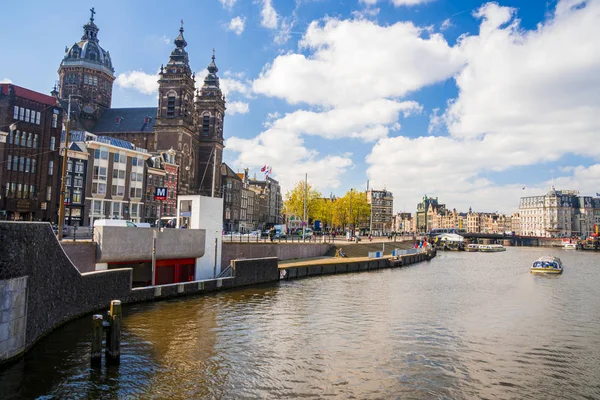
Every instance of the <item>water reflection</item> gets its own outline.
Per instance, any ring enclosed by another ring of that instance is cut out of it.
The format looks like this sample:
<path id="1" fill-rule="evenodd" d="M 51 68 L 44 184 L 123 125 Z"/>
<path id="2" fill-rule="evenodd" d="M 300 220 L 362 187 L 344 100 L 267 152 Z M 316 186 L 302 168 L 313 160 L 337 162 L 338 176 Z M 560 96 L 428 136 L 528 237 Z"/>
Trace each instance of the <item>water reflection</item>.
<path id="1" fill-rule="evenodd" d="M 543 249 L 562 258 L 566 268 L 562 276 L 530 275 L 529 266 L 540 254 L 540 249 L 512 248 L 503 253 L 443 253 L 430 263 L 400 269 L 322 277 L 168 302 L 137 305 L 125 308 L 122 363 L 117 367 L 89 369 L 89 317 L 69 324 L 42 340 L 22 361 L 0 372 L 0 393 L 12 393 L 14 398 L 44 396 L 60 398 L 102 397 L 135 398 L 361 398 L 488 398 L 501 399 L 524 398 L 600 398 L 600 298 L 597 294 L 600 281 L 600 272 L 596 265 L 599 254 Z"/>

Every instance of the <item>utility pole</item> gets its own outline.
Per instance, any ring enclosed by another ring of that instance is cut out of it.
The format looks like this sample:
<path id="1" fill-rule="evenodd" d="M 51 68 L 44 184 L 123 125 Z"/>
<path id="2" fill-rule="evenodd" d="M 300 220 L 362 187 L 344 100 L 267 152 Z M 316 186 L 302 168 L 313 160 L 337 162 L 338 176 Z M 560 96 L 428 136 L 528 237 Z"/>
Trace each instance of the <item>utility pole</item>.
<path id="1" fill-rule="evenodd" d="M 65 134 L 65 144 L 64 148 L 63 161 L 61 171 L 61 187 L 59 201 L 58 231 L 58 241 L 62 240 L 63 236 L 62 232 L 64 227 L 65 209 L 66 176 L 68 155 L 70 124 L 71 102 L 71 95 L 69 95 L 68 109 L 67 114 L 67 120 Z"/>
<path id="2" fill-rule="evenodd" d="M 353 238 L 354 236 L 353 222 L 352 205 L 352 198 L 353 188 L 351 188 L 350 191 L 350 238 Z"/>
<path id="3" fill-rule="evenodd" d="M 304 240 L 305 238 L 306 227 L 307 221 L 307 206 L 306 202 L 307 196 L 307 172 L 305 175 L 305 184 L 303 208 L 303 217 L 302 236 Z"/>

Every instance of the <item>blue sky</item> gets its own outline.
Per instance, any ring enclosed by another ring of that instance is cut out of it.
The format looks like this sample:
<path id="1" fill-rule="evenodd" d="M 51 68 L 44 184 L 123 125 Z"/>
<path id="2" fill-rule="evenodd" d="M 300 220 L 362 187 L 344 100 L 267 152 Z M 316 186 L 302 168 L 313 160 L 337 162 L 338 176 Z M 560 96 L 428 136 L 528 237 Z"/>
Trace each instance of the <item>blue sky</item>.
<path id="1" fill-rule="evenodd" d="M 369 179 L 373 188 L 386 188 L 395 194 L 395 211 L 412 210 L 423 195 L 436 196 L 451 209 L 516 212 L 520 195 L 544 194 L 553 182 L 558 189 L 578 189 L 584 196 L 600 192 L 600 150 L 596 143 L 600 121 L 600 26 L 598 1 L 570 0 L 486 1 L 412 0 L 202 0 L 177 2 L 175 7 L 156 1 L 115 1 L 9 2 L 3 6 L 2 36 L 14 38 L 3 42 L 3 53 L 12 61 L 3 63 L 0 78 L 46 94 L 52 89 L 65 48 L 78 40 L 94 6 L 101 46 L 110 52 L 117 77 L 113 92 L 113 107 L 156 106 L 156 72 L 167 61 L 182 18 L 192 67 L 201 83 L 213 48 L 227 102 L 225 160 L 235 170 L 246 168 L 260 176 L 259 167 L 268 163 L 285 191 L 305 177 L 324 194 L 342 195 L 352 187 L 364 189 Z"/>

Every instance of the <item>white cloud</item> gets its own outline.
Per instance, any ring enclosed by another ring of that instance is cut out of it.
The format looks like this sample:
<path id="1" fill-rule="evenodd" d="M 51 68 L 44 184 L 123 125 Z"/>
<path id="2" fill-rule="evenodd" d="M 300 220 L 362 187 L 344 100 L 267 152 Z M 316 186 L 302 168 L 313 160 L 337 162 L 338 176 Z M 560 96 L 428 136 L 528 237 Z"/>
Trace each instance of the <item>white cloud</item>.
<path id="1" fill-rule="evenodd" d="M 287 42 L 291 36 L 291 31 L 296 22 L 295 17 L 290 17 L 288 18 L 283 18 L 279 27 L 277 34 L 275 35 L 274 42 L 279 45 L 283 44 Z"/>
<path id="2" fill-rule="evenodd" d="M 466 65 L 455 77 L 459 93 L 441 116 L 434 110 L 430 117 L 430 129 L 445 123 L 450 136 L 435 136 L 413 138 L 399 137 L 381 139 L 366 160 L 370 164 L 368 175 L 375 185 L 381 185 L 392 170 L 396 182 L 412 181 L 410 186 L 387 182 L 388 188 L 400 199 L 409 199 L 413 205 L 425 193 L 437 196 L 450 207 L 465 210 L 471 205 L 478 209 L 513 211 L 517 209 L 522 183 L 499 185 L 484 177 L 491 173 L 505 171 L 514 167 L 539 165 L 543 168 L 567 154 L 583 155 L 600 161 L 600 148 L 593 146 L 600 130 L 600 55 L 600 3 L 588 1 L 584 7 L 578 7 L 582 2 L 562 0 L 557 4 L 555 13 L 533 30 L 527 31 L 521 27 L 514 9 L 488 2 L 473 14 L 481 20 L 479 34 L 461 38 L 456 46 Z M 556 187 L 576 188 L 594 193 L 599 178 L 600 164 L 563 171 L 558 164 L 553 167 L 567 175 L 557 178 Z M 548 181 L 535 186 L 541 195 L 549 188 Z"/>
<path id="3" fill-rule="evenodd" d="M 122 73 L 118 75 L 115 81 L 118 86 L 125 88 L 134 89 L 146 95 L 156 95 L 158 90 L 158 80 L 159 78 L 157 74 L 148 74 L 142 71 L 127 71 L 129 72 Z"/>
<path id="4" fill-rule="evenodd" d="M 229 115 L 241 114 L 245 114 L 249 112 L 249 104 L 245 102 L 234 101 L 232 102 L 228 102 L 226 106 L 227 107 L 226 114 Z"/>
<path id="5" fill-rule="evenodd" d="M 267 66 L 253 84 L 254 92 L 285 99 L 292 104 L 303 103 L 331 106 L 358 104 L 377 99 L 401 96 L 452 76 L 462 67 L 463 62 L 458 51 L 452 49 L 440 34 L 430 34 L 409 22 L 401 22 L 388 26 L 379 26 L 369 20 L 347 20 L 327 19 L 323 26 L 317 22 L 312 22 L 299 45 L 313 53 L 309 56 L 299 53 L 290 53 L 276 57 L 272 64 Z"/>
<path id="6" fill-rule="evenodd" d="M 379 99 L 365 104 L 346 107 L 340 107 L 324 112 L 317 112 L 301 110 L 288 114 L 272 123 L 272 128 L 289 131 L 299 134 L 320 136 L 327 139 L 358 138 L 364 141 L 373 141 L 387 136 L 389 130 L 387 126 L 396 124 L 401 112 L 405 117 L 413 113 L 422 111 L 417 102 L 400 102 L 383 99 Z M 398 125 L 393 127 L 397 129 Z"/>
<path id="7" fill-rule="evenodd" d="M 444 31 L 448 29 L 453 26 L 453 25 L 450 19 L 448 18 L 449 19 L 445 19 L 440 26 L 440 31 Z"/>
<path id="8" fill-rule="evenodd" d="M 263 4 L 261 11 L 261 26 L 270 29 L 276 29 L 278 26 L 278 21 L 279 17 L 272 5 L 272 0 L 262 0 Z"/>
<path id="9" fill-rule="evenodd" d="M 369 6 L 364 9 L 354 11 L 353 10 L 352 15 L 355 19 L 367 19 L 376 17 L 379 14 L 380 10 L 379 8 L 369 7 Z"/>
<path id="10" fill-rule="evenodd" d="M 339 187 L 341 183 L 340 176 L 352 167 L 352 162 L 349 154 L 329 155 L 321 155 L 317 151 L 306 148 L 301 137 L 292 132 L 275 129 L 268 129 L 252 139 L 245 139 L 234 137 L 227 140 L 225 144 L 227 149 L 239 154 L 234 166 L 254 168 L 259 168 L 265 164 L 271 165 L 273 169 L 273 177 L 278 180 L 282 186 L 282 194 L 292 188 L 296 182 L 303 180 L 306 172 L 311 185 L 320 190 L 328 190 Z"/>
<path id="11" fill-rule="evenodd" d="M 245 26 L 246 18 L 244 17 L 237 16 L 230 20 L 227 30 L 234 32 L 236 35 L 240 35 L 244 32 Z"/>
<path id="12" fill-rule="evenodd" d="M 389 0 L 395 7 L 406 6 L 414 6 L 432 1 L 434 0 Z M 369 6 L 372 6 L 376 4 L 382 0 L 359 0 L 359 2 L 363 3 Z"/>
<path id="13" fill-rule="evenodd" d="M 223 7 L 224 8 L 231 10 L 235 4 L 236 4 L 237 0 L 219 0 Z"/>
<path id="14" fill-rule="evenodd" d="M 2 83 L 9 84 L 14 82 L 12 80 L 5 77 L 5 78 L 0 79 L 0 83 Z"/>

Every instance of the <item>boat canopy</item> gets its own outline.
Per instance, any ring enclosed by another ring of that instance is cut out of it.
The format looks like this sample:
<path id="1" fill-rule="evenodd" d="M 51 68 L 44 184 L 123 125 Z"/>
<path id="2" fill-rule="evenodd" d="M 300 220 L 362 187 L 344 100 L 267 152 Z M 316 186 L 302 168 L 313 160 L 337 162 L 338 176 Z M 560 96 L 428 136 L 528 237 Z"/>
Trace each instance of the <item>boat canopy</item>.
<path id="1" fill-rule="evenodd" d="M 463 242 L 464 238 L 464 237 L 457 234 L 449 233 L 446 233 L 436 236 L 440 242 Z"/>

